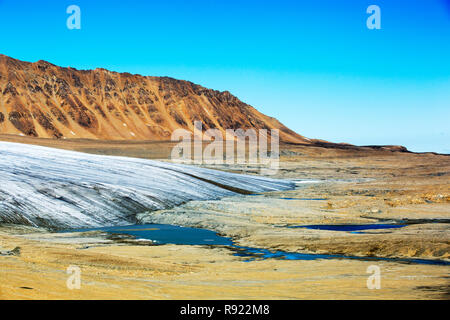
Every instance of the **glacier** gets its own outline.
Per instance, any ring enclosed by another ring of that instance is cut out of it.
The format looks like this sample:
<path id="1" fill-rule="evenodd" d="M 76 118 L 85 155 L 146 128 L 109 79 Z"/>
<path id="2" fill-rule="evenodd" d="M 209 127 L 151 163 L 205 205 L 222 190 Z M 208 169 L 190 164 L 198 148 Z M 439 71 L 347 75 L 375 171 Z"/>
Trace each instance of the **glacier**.
<path id="1" fill-rule="evenodd" d="M 242 193 L 254 193 L 292 189 L 296 186 L 294 182 L 251 175 L 238 174 L 186 165 L 160 161 L 134 158 L 98 155 L 25 144 L 6 142 L 0 142 L 0 223 L 20 224 L 59 229 L 124 225 L 136 222 L 136 214 L 144 212 L 170 208 L 192 200 L 211 200 Z"/>

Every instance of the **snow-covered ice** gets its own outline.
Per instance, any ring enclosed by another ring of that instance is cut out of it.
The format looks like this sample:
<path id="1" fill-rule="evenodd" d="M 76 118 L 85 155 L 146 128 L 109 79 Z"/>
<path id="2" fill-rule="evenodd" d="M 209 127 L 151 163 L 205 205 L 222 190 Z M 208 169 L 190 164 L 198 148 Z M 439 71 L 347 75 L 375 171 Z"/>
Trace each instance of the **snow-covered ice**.
<path id="1" fill-rule="evenodd" d="M 128 224 L 135 222 L 135 215 L 146 211 L 170 208 L 191 200 L 202 200 L 215 199 L 236 194 L 224 187 L 231 187 L 256 192 L 292 189 L 296 186 L 293 182 L 262 177 L 235 174 L 192 166 L 142 159 L 95 155 L 31 145 L 5 142 L 0 142 L 0 222 L 15 223 L 62 228 L 93 227 Z"/>

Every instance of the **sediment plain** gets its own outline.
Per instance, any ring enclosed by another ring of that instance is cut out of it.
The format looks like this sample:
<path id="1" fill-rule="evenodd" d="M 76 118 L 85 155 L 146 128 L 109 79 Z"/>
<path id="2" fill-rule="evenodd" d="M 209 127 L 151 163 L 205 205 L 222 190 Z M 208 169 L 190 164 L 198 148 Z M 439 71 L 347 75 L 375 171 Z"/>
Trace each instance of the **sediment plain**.
<path id="1" fill-rule="evenodd" d="M 21 252 L 0 256 L 0 298 L 9 299 L 448 299 L 450 294 L 449 266 L 400 262 L 394 259 L 420 259 L 449 261 L 450 243 L 450 156 L 434 154 L 419 154 L 372 148 L 333 148 L 282 144 L 280 169 L 273 178 L 290 179 L 298 182 L 295 190 L 226 197 L 219 200 L 189 202 L 171 209 L 142 213 L 137 217 L 141 223 L 163 223 L 205 228 L 231 238 L 238 245 L 291 252 L 346 255 L 345 256 L 392 258 L 392 261 L 340 259 L 294 260 L 258 259 L 248 262 L 226 247 L 172 245 L 149 246 L 137 241 L 120 241 L 112 239 L 102 232 L 78 233 L 53 233 L 41 228 L 6 225 L 0 227 L 0 251 L 6 253 L 19 246 Z M 122 156 L 129 150 L 131 156 L 164 159 L 172 145 L 160 143 L 153 150 L 149 142 L 137 147 L 117 148 L 109 143 L 82 141 L 68 143 L 72 150 L 89 149 L 90 153 L 113 154 L 119 150 Z M 379 223 L 405 224 L 403 228 L 369 230 L 359 233 L 298 228 L 293 226 L 336 224 L 370 224 Z M 66 268 L 71 265 L 79 266 L 82 272 L 81 290 L 69 290 L 66 285 L 67 277 Z M 366 282 L 369 276 L 366 269 L 372 265 L 379 265 L 381 273 L 381 289 L 368 290 Z M 259 174 L 259 167 L 234 164 L 230 166 L 214 166 L 215 169 L 239 173 Z M 43 140 L 35 139 L 32 143 L 41 144 Z"/>

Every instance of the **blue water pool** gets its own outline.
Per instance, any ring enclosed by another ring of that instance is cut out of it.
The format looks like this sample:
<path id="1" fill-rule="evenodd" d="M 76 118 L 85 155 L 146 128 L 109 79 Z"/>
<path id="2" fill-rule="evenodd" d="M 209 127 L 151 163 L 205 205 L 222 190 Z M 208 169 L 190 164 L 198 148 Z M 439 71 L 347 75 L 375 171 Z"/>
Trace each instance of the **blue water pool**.
<path id="1" fill-rule="evenodd" d="M 279 199 L 288 200 L 297 200 L 312 201 L 316 201 L 329 200 L 326 198 L 294 198 L 284 197 Z"/>
<path id="2" fill-rule="evenodd" d="M 111 233 L 126 234 L 131 235 L 139 239 L 149 239 L 154 241 L 158 244 L 196 245 L 223 245 L 228 246 L 233 244 L 231 239 L 217 235 L 218 234 L 210 230 L 195 228 L 190 228 L 164 224 L 147 224 L 143 225 L 120 226 L 112 227 L 108 227 L 85 229 L 80 229 L 70 230 L 70 232 L 101 231 Z"/>
<path id="3" fill-rule="evenodd" d="M 385 229 L 400 228 L 405 227 L 407 224 L 346 224 L 344 225 L 309 225 L 293 226 L 289 226 L 289 228 L 302 228 L 319 230 L 338 231 L 345 231 L 349 232 L 365 230 Z"/>
<path id="4" fill-rule="evenodd" d="M 197 245 L 224 246 L 234 251 L 234 255 L 248 258 L 244 261 L 250 262 L 259 259 L 305 260 L 328 259 L 352 259 L 364 261 L 386 261 L 423 264 L 446 265 L 450 265 L 447 261 L 436 260 L 416 259 L 381 258 L 377 257 L 359 257 L 339 255 L 296 253 L 280 251 L 273 251 L 266 249 L 249 247 L 236 245 L 230 238 L 221 236 L 212 231 L 198 228 L 190 228 L 164 224 L 147 224 L 143 225 L 139 225 L 108 227 L 84 229 L 77 229 L 62 231 L 66 232 L 104 231 L 113 234 L 124 234 L 131 235 L 138 239 L 144 239 L 156 241 L 157 244 Z"/>

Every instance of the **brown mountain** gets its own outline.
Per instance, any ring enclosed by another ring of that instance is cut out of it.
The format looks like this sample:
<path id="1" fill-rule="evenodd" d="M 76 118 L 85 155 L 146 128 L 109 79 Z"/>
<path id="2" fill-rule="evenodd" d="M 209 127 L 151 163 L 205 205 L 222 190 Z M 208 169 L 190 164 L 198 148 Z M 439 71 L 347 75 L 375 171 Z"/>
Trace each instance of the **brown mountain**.
<path id="1" fill-rule="evenodd" d="M 277 120 L 263 114 L 226 91 L 222 92 L 205 88 L 190 82 L 164 77 L 154 77 L 112 72 L 104 69 L 86 70 L 59 67 L 44 61 L 32 63 L 17 60 L 0 54 L 0 133 L 22 135 L 47 138 L 81 138 L 115 140 L 169 140 L 172 131 L 180 127 L 193 131 L 193 120 L 201 120 L 205 129 L 216 128 L 221 130 L 242 128 L 269 129 L 280 129 L 280 141 L 309 144 L 310 140 L 301 136 L 286 127 Z"/>

